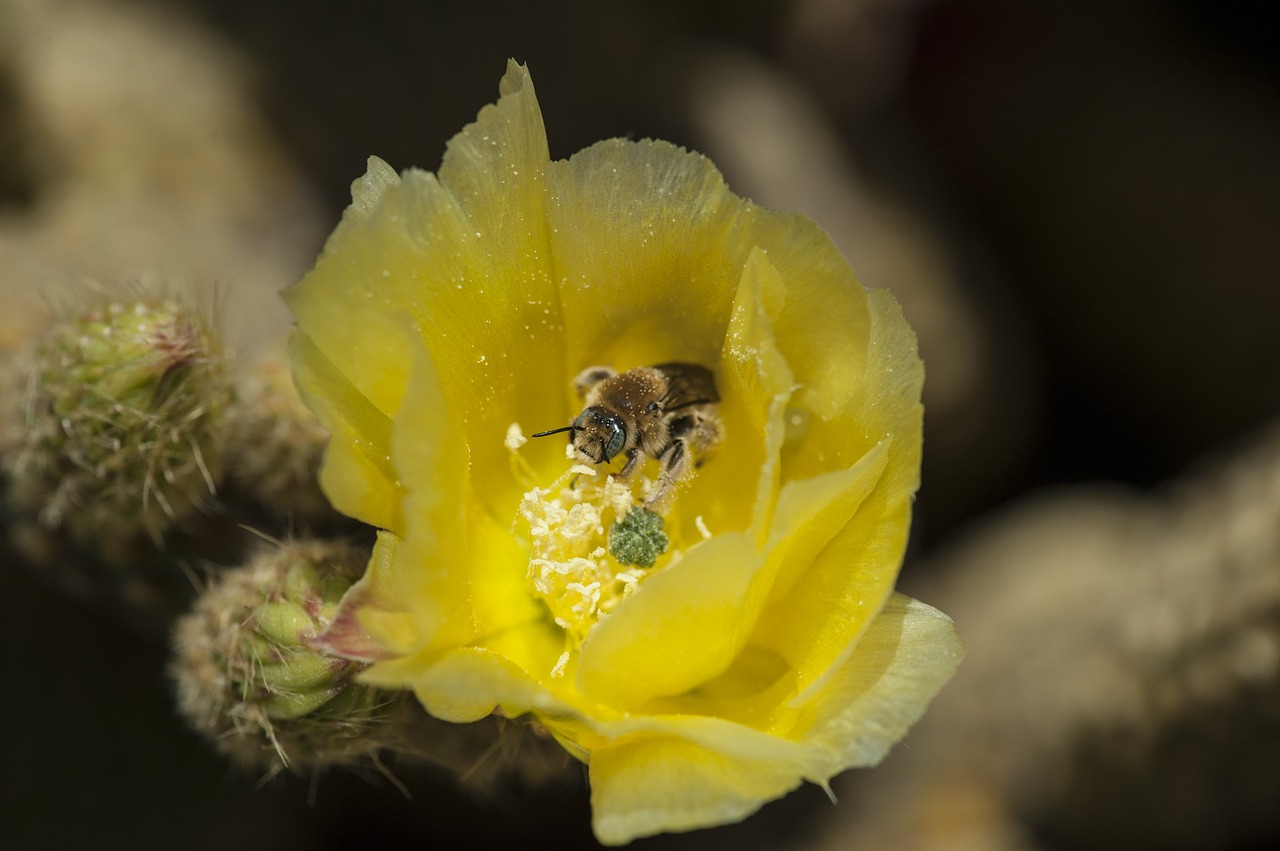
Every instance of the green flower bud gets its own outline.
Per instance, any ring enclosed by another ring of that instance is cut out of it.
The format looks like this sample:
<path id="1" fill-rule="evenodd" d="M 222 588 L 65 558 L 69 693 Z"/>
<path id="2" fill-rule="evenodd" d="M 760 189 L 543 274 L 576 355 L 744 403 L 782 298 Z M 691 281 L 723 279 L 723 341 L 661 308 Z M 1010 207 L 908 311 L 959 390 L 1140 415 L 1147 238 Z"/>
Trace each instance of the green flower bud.
<path id="1" fill-rule="evenodd" d="M 395 743 L 396 735 L 387 718 L 400 696 L 364 686 L 353 679 L 364 666 L 315 648 L 313 641 L 332 622 L 342 596 L 362 572 L 368 555 L 337 543 L 299 542 L 268 552 L 247 565 L 224 573 L 201 595 L 191 613 L 180 619 L 175 631 L 175 655 L 170 669 L 177 686 L 179 710 L 197 730 L 208 735 L 218 748 L 245 766 L 277 771 L 285 767 L 349 762 Z"/>
<path id="2" fill-rule="evenodd" d="M 13 471 L 12 494 L 18 510 L 34 516 L 46 529 L 66 529 L 77 543 L 110 559 L 117 546 L 144 532 L 157 542 L 177 522 L 212 502 L 222 466 L 223 427 L 219 421 L 230 395 L 228 380 L 205 317 L 170 300 L 110 303 L 54 328 L 37 348 L 26 408 L 26 429 Z"/>
<path id="3" fill-rule="evenodd" d="M 609 551 L 621 565 L 651 567 L 669 545 L 669 540 L 663 529 L 663 517 L 645 508 L 637 507 L 627 512 L 625 516 L 611 527 L 608 538 Z"/>

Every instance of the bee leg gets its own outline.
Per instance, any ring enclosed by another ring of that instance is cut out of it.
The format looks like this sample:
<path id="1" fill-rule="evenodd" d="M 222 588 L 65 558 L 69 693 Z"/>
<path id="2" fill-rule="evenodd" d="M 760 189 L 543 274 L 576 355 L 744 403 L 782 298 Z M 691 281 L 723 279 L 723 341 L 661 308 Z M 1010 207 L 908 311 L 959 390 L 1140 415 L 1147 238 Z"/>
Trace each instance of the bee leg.
<path id="1" fill-rule="evenodd" d="M 673 440 L 660 457 L 662 468 L 657 485 L 645 503 L 645 508 L 659 514 L 664 513 L 669 507 L 670 500 L 674 495 L 676 486 L 692 472 L 692 459 L 683 439 L 678 438 Z"/>
<path id="2" fill-rule="evenodd" d="M 694 467 L 700 467 L 723 438 L 723 426 L 718 417 L 703 411 L 699 411 L 679 418 L 673 425 L 672 434 L 684 440 L 690 452 L 695 456 Z"/>
<path id="3" fill-rule="evenodd" d="M 626 481 L 638 466 L 642 453 L 638 446 L 626 451 L 627 460 L 623 467 L 619 472 L 615 474 L 615 478 L 620 481 Z"/>

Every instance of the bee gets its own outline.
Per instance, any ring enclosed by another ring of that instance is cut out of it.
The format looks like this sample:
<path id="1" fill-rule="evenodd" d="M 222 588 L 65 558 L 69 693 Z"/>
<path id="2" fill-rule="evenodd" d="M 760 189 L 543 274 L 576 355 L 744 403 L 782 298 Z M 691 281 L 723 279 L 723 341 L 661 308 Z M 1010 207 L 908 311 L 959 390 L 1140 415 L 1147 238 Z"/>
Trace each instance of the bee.
<path id="1" fill-rule="evenodd" d="M 623 482 L 632 475 L 646 454 L 662 464 L 657 485 L 645 502 L 645 508 L 660 513 L 666 508 L 677 486 L 684 482 L 724 436 L 718 413 L 719 397 L 712 372 L 701 365 L 674 362 L 636 368 L 620 373 L 608 366 L 588 367 L 575 378 L 574 386 L 586 406 L 570 425 L 531 435 L 536 438 L 568 431 L 576 457 L 590 464 L 607 464 L 620 454 L 626 457 L 625 465 L 614 475 Z"/>

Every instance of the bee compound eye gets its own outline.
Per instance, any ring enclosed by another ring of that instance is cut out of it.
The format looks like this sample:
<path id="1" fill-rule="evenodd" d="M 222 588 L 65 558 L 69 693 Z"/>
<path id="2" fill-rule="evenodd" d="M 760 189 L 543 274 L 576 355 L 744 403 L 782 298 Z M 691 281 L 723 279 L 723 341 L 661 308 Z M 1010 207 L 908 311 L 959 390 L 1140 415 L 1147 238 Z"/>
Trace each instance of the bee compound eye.
<path id="1" fill-rule="evenodd" d="M 605 461 L 610 460 L 621 452 L 625 441 L 626 433 L 624 428 L 621 423 L 615 422 L 610 422 L 607 427 L 607 431 L 609 435 L 607 443 L 604 449 Z"/>

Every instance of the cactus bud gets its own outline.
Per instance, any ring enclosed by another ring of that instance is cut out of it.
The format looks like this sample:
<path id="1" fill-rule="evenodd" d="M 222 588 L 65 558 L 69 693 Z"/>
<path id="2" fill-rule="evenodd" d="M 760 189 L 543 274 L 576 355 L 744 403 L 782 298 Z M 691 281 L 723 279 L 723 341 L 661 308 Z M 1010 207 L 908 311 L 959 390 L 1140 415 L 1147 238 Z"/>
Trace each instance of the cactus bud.
<path id="1" fill-rule="evenodd" d="M 212 334 L 204 317 L 169 300 L 145 300 L 132 303 L 113 302 L 54 328 L 37 348 L 26 408 L 25 439 L 13 469 L 12 493 L 17 509 L 35 516 L 46 529 L 66 529 L 77 543 L 112 560 L 113 549 L 143 532 L 157 542 L 172 525 L 211 502 L 223 462 L 219 418 L 231 393 L 222 363 L 213 350 Z"/>
<path id="2" fill-rule="evenodd" d="M 348 762 L 392 744 L 394 735 L 386 722 L 397 695 L 355 683 L 353 676 L 364 666 L 314 648 L 310 642 L 331 623 L 341 597 L 363 571 L 366 555 L 337 543 L 298 542 L 265 553 L 246 566 L 222 573 L 177 625 L 171 674 L 176 681 L 179 709 L 192 726 L 209 737 L 221 751 L 246 767 L 266 768 L 271 774 L 283 768 Z"/>

